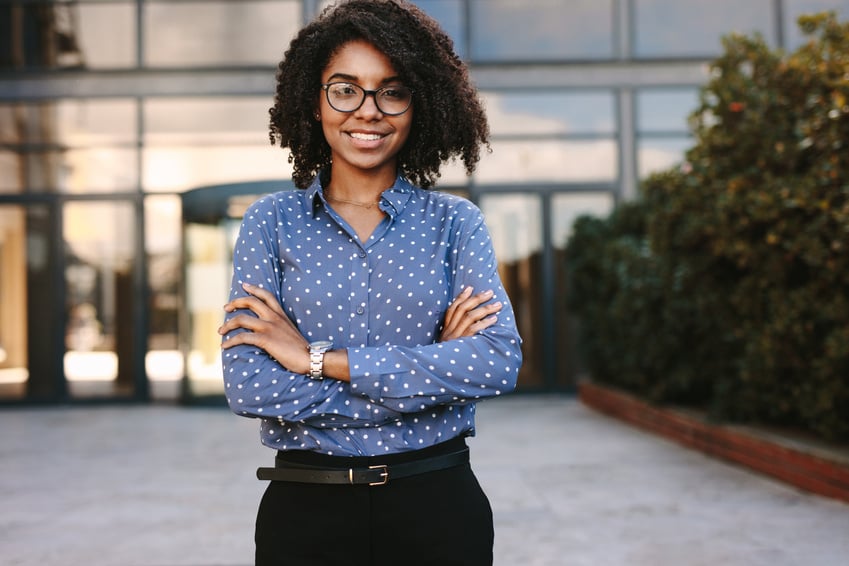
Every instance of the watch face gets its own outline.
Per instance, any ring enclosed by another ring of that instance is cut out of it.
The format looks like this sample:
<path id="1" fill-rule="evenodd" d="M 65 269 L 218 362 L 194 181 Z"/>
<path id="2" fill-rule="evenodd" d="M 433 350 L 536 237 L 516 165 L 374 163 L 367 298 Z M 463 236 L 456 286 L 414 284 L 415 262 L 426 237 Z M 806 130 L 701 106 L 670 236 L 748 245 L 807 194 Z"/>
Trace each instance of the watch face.
<path id="1" fill-rule="evenodd" d="M 328 349 L 332 347 L 332 342 L 324 340 L 325 341 L 318 341 L 310 343 L 310 349 L 320 350 L 321 349 Z"/>

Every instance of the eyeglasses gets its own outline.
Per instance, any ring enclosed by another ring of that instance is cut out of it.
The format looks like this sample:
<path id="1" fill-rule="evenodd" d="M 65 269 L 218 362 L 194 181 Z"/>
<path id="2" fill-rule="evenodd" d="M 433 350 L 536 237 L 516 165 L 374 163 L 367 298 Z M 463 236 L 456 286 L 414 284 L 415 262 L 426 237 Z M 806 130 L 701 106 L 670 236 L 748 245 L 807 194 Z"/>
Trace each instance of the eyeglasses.
<path id="1" fill-rule="evenodd" d="M 341 82 L 334 82 L 321 85 L 330 106 L 337 111 L 347 113 L 353 112 L 360 108 L 368 95 L 372 95 L 379 111 L 385 115 L 396 116 L 405 113 L 411 105 L 413 91 L 405 86 L 387 86 L 374 90 L 367 90 L 353 83 Z"/>

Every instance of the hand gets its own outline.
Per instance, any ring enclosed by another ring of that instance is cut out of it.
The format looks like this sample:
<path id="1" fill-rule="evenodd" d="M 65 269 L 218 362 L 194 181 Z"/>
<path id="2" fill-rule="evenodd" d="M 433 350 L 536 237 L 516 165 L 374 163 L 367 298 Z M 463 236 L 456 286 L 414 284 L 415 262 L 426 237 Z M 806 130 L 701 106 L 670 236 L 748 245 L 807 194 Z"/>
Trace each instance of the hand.
<path id="1" fill-rule="evenodd" d="M 446 311 L 445 321 L 441 332 L 438 341 L 442 342 L 453 339 L 472 336 L 493 325 L 497 322 L 497 314 L 503 306 L 500 302 L 485 304 L 493 298 L 493 291 L 485 291 L 472 296 L 473 289 L 467 285 L 458 295 Z"/>
<path id="2" fill-rule="evenodd" d="M 248 331 L 236 334 L 223 342 L 221 347 L 225 349 L 242 344 L 249 344 L 262 349 L 288 370 L 297 373 L 309 374 L 309 360 L 308 343 L 285 313 L 274 295 L 267 290 L 244 283 L 243 288 L 250 295 L 232 300 L 223 307 L 227 313 L 242 309 L 247 309 L 253 312 L 256 316 L 245 313 L 238 314 L 228 320 L 218 329 L 218 333 L 223 336 L 236 329 L 240 328 Z"/>

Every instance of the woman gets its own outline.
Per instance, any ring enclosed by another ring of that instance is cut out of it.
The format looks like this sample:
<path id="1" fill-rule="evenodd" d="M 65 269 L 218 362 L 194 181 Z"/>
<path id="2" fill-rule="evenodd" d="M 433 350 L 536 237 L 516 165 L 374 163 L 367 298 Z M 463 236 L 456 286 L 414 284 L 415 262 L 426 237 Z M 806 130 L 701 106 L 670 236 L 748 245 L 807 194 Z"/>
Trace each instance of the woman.
<path id="1" fill-rule="evenodd" d="M 451 41 L 431 18 L 404 0 L 352 0 L 325 11 L 297 35 L 279 66 L 270 130 L 272 142 L 290 149 L 298 191 L 285 191 L 262 198 L 247 209 L 235 247 L 231 296 L 221 328 L 226 396 L 235 414 L 261 419 L 261 442 L 277 451 L 274 468 L 260 468 L 257 476 L 270 481 L 259 507 L 256 528 L 256 564 L 293 565 L 475 565 L 492 563 L 493 527 L 490 505 L 470 468 L 465 438 L 474 433 L 475 401 L 512 391 L 521 361 L 520 341 L 509 302 L 498 276 L 491 241 L 479 209 L 464 199 L 430 190 L 444 161 L 459 157 L 471 174 L 488 139 L 487 121 L 465 67 L 453 52 Z"/>

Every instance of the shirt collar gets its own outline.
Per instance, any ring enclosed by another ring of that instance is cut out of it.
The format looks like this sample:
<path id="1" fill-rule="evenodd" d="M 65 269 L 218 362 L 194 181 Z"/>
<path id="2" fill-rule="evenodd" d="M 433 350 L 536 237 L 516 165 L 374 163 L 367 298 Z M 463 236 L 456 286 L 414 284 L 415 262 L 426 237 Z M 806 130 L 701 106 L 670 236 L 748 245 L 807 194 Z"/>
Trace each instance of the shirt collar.
<path id="1" fill-rule="evenodd" d="M 310 204 L 309 212 L 314 218 L 317 214 L 318 208 L 324 204 L 326 207 L 326 202 L 323 193 L 323 188 L 320 179 L 320 175 L 317 175 L 309 186 L 305 190 L 306 203 Z"/>
<path id="2" fill-rule="evenodd" d="M 395 217 L 403 211 L 413 194 L 413 185 L 404 177 L 399 175 L 392 187 L 383 192 L 380 206 L 382 210 L 391 216 Z"/>
<path id="3" fill-rule="evenodd" d="M 404 209 L 412 196 L 414 187 L 404 176 L 398 175 L 393 186 L 384 191 L 379 205 L 381 210 L 394 217 L 401 213 Z M 312 204 L 310 211 L 314 218 L 320 206 L 326 206 L 326 200 L 324 194 L 324 188 L 321 181 L 321 176 L 319 173 L 305 191 L 306 202 Z"/>

